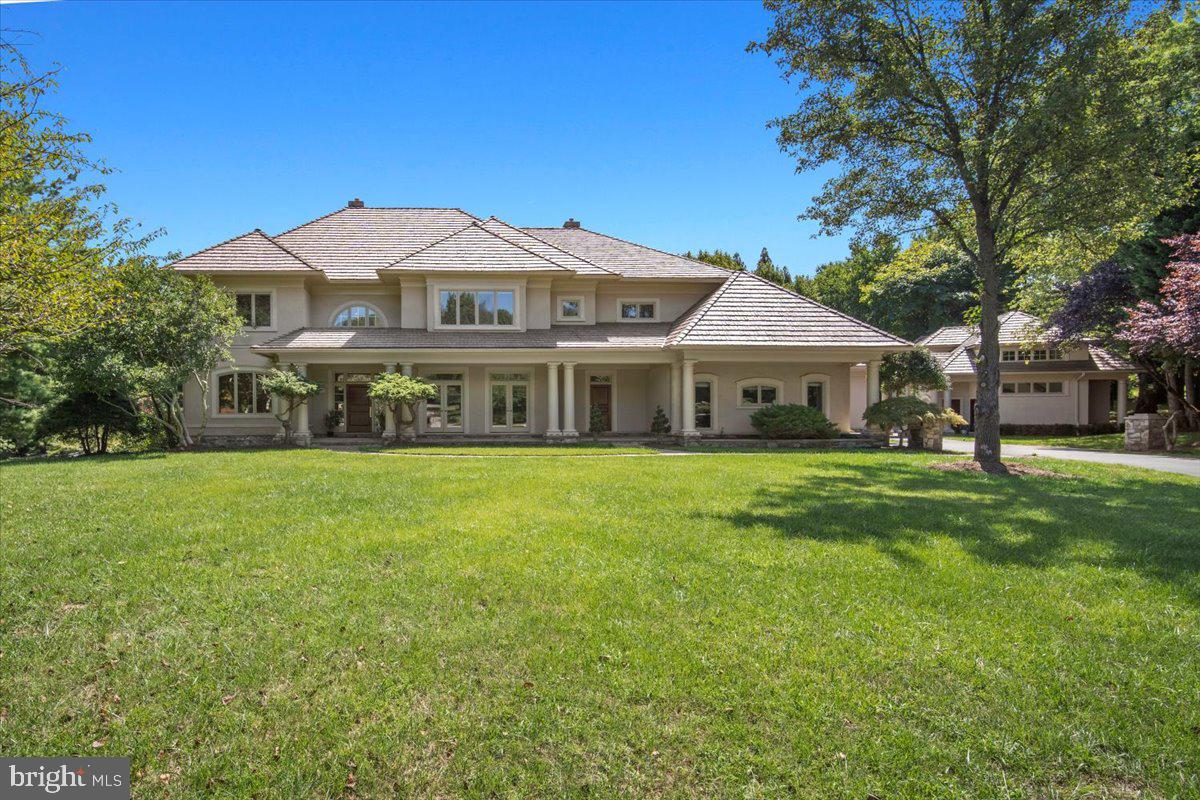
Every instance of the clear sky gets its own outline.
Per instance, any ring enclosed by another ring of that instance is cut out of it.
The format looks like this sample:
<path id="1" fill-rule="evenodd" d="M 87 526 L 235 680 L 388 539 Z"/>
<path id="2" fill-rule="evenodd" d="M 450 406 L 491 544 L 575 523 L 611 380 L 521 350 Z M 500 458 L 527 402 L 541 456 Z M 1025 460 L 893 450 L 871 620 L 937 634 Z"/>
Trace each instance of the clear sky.
<path id="1" fill-rule="evenodd" d="M 795 106 L 795 96 L 765 56 L 746 54 L 745 45 L 765 32 L 769 19 L 758 3 L 429 4 L 377 3 L 118 3 L 48 2 L 2 7 L 0 27 L 37 32 L 23 49 L 36 67 L 61 62 L 61 92 L 47 103 L 95 136 L 94 152 L 120 171 L 109 180 L 110 195 L 124 214 L 167 232 L 154 249 L 190 252 L 257 227 L 274 234 L 342 206 L 353 196 L 378 206 L 456 206 L 483 217 L 494 214 L 517 225 L 557 225 L 571 215 L 588 227 L 671 251 L 718 247 L 738 251 L 752 265 L 765 244 L 777 262 L 803 273 L 848 251 L 846 239 L 814 238 L 815 225 L 795 220 L 820 185 L 822 175 L 796 175 L 765 123 Z"/>

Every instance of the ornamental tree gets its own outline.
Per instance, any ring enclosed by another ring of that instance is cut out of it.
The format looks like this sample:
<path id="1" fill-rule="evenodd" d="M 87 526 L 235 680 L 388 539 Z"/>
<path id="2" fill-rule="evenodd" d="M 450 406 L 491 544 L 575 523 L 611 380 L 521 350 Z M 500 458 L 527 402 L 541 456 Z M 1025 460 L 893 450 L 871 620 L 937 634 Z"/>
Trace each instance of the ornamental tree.
<path id="1" fill-rule="evenodd" d="M 893 429 L 906 429 L 910 431 L 910 441 L 916 441 L 917 437 L 912 435 L 913 430 L 927 424 L 934 425 L 967 425 L 966 420 L 952 410 L 940 408 L 933 404 L 914 396 L 902 396 L 881 400 L 867 408 L 863 416 L 865 421 L 881 430 L 885 439 L 889 438 Z"/>
<path id="2" fill-rule="evenodd" d="M 999 318 L 1004 273 L 1022 249 L 1046 240 L 1126 227 L 1180 201 L 1194 168 L 1186 159 L 1185 130 L 1192 122 L 1181 109 L 1180 95 L 1195 92 L 1163 69 L 1153 45 L 1173 23 L 1165 9 L 1138 20 L 1123 0 L 991 0 L 863 2 L 859 0 L 766 0 L 775 17 L 764 41 L 749 46 L 774 57 L 784 77 L 794 82 L 800 94 L 798 109 L 776 120 L 779 146 L 805 171 L 836 163 L 838 170 L 803 216 L 817 220 L 825 234 L 855 228 L 861 238 L 880 232 L 930 232 L 954 242 L 977 276 L 981 311 L 975 458 L 987 472 L 1001 472 L 999 428 Z"/>
<path id="3" fill-rule="evenodd" d="M 886 354 L 881 361 L 879 372 L 880 387 L 887 396 L 912 395 L 925 391 L 942 391 L 949 387 L 948 379 L 940 364 L 930 351 L 924 347 L 917 347 L 911 350 Z"/>
<path id="4" fill-rule="evenodd" d="M 1162 364 L 1157 376 L 1184 407 L 1195 413 L 1200 413 L 1194 397 L 1187 396 L 1178 380 L 1180 368 L 1188 358 L 1200 358 L 1200 234 L 1190 234 L 1168 240 L 1173 255 L 1161 287 L 1159 302 L 1140 301 L 1135 307 L 1127 309 L 1128 319 L 1119 324 L 1117 336 L 1128 343 L 1132 355 Z"/>
<path id="5" fill-rule="evenodd" d="M 401 409 L 408 411 L 408 425 L 412 429 L 410 433 L 415 433 L 416 407 L 420 402 L 438 399 L 439 391 L 437 385 L 418 378 L 397 373 L 382 373 L 373 380 L 368 389 L 368 396 L 384 405 L 391 412 L 398 425 L 404 418 Z"/>
<path id="6" fill-rule="evenodd" d="M 275 368 L 259 378 L 259 385 L 267 392 L 281 401 L 274 415 L 282 425 L 285 445 L 291 445 L 293 434 L 292 416 L 294 412 L 320 391 L 321 386 L 300 373 L 294 368 L 286 370 Z"/>

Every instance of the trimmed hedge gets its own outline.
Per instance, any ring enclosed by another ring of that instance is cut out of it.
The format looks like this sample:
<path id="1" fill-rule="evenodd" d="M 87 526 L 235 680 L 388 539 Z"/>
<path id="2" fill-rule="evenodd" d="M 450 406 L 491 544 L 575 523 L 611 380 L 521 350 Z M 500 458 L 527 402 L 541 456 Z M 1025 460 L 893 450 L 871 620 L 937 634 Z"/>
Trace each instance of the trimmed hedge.
<path id="1" fill-rule="evenodd" d="M 822 412 L 809 406 L 794 404 L 766 406 L 754 412 L 749 420 L 754 428 L 768 438 L 775 439 L 827 439 L 836 438 L 839 434 L 838 428 L 826 418 Z"/>

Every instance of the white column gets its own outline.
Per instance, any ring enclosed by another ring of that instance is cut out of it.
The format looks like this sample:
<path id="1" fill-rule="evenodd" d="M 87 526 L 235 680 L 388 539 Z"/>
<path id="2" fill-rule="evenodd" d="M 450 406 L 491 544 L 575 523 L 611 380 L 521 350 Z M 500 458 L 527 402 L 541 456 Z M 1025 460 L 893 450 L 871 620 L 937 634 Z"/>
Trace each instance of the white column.
<path id="1" fill-rule="evenodd" d="M 575 414 L 574 373 L 576 362 L 563 362 L 563 421 L 562 434 L 566 437 L 574 437 L 579 435 L 576 427 Z"/>
<path id="2" fill-rule="evenodd" d="M 695 391 L 694 372 L 695 360 L 684 360 L 682 366 L 682 432 L 685 437 L 698 435 L 695 426 Z"/>
<path id="3" fill-rule="evenodd" d="M 295 438 L 298 443 L 307 444 L 311 439 L 311 433 L 309 425 L 308 404 L 308 398 L 300 404 L 296 412 L 297 417 L 295 431 Z M 307 364 L 303 363 L 294 363 L 293 366 L 300 375 L 306 376 L 307 370 Z"/>
<path id="4" fill-rule="evenodd" d="M 670 364 L 670 422 L 673 431 L 679 433 L 682 429 L 682 387 L 681 366 L 678 362 Z"/>
<path id="5" fill-rule="evenodd" d="M 1127 408 L 1127 396 L 1128 392 L 1127 379 L 1123 378 L 1117 381 L 1117 424 L 1120 425 L 1124 424 Z"/>
<path id="6" fill-rule="evenodd" d="M 559 399 L 558 382 L 560 362 L 549 362 L 547 366 L 548 370 L 548 426 L 545 435 L 553 437 L 562 436 L 562 431 L 559 425 Z"/>
<path id="7" fill-rule="evenodd" d="M 879 377 L 880 361 L 869 361 L 867 365 L 868 369 L 867 380 L 867 405 L 868 407 L 880 401 L 880 379 Z"/>
<path id="8" fill-rule="evenodd" d="M 411 418 L 411 414 L 407 408 L 401 408 L 401 422 L 405 430 L 408 431 L 408 435 L 416 437 L 416 422 Z M 399 363 L 402 376 L 412 377 L 413 373 L 413 363 Z M 462 413 L 466 413 L 465 407 Z"/>
<path id="9" fill-rule="evenodd" d="M 394 438 L 396 435 L 396 421 L 391 406 L 385 406 L 385 425 L 384 434 L 385 438 Z M 396 373 L 397 363 L 384 363 L 386 373 Z"/>

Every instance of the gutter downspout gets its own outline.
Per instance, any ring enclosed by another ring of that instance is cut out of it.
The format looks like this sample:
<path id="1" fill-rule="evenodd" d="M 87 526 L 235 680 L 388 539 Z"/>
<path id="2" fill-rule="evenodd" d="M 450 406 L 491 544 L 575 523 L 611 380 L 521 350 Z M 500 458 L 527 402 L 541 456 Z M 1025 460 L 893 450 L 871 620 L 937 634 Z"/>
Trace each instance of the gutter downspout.
<path id="1" fill-rule="evenodd" d="M 1084 378 L 1087 373 L 1082 371 L 1075 380 L 1076 388 L 1076 399 L 1074 412 L 1075 424 L 1077 428 L 1080 424 L 1080 402 L 1081 398 L 1080 383 Z"/>

